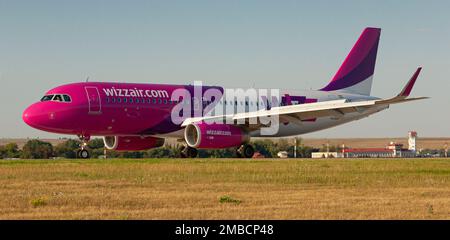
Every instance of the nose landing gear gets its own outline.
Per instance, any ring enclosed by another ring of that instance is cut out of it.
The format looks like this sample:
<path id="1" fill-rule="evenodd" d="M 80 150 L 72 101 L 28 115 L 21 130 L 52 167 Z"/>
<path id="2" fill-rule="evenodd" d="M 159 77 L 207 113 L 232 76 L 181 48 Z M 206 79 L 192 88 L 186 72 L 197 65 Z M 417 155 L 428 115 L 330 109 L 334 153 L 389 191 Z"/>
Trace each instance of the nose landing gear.
<path id="1" fill-rule="evenodd" d="M 90 154 L 88 150 L 84 149 L 80 149 L 82 150 L 78 150 L 77 153 L 77 157 L 79 158 L 86 159 L 90 158 Z"/>
<path id="2" fill-rule="evenodd" d="M 81 142 L 81 149 L 77 151 L 77 157 L 79 158 L 86 159 L 90 158 L 90 154 L 88 150 L 85 148 L 87 148 L 87 144 L 90 138 L 90 136 L 88 135 L 80 135 L 78 136 Z"/>

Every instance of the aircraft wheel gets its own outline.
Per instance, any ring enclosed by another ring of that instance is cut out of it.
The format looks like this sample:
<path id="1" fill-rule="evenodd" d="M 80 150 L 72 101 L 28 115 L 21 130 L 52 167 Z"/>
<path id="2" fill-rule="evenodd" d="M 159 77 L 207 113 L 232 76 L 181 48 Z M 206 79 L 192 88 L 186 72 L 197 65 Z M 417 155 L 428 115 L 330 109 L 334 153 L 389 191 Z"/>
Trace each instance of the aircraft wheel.
<path id="1" fill-rule="evenodd" d="M 243 144 L 239 149 L 238 148 L 237 155 L 244 158 L 249 158 L 253 157 L 254 153 L 255 153 L 254 149 L 251 145 L 247 144 Z"/>
<path id="2" fill-rule="evenodd" d="M 198 150 L 194 148 L 186 146 L 182 146 L 181 148 L 180 146 L 180 157 L 183 158 L 195 158 L 197 156 L 198 152 Z"/>
<path id="3" fill-rule="evenodd" d="M 89 151 L 85 150 L 87 149 L 81 149 L 83 150 L 79 150 L 77 153 L 78 157 L 83 159 L 87 159 L 90 158 L 90 154 Z"/>
<path id="4" fill-rule="evenodd" d="M 179 157 L 182 158 L 187 158 L 186 150 L 186 146 L 182 146 L 180 147 L 179 148 Z"/>
<path id="5" fill-rule="evenodd" d="M 187 156 L 191 158 L 193 158 L 197 157 L 198 151 L 198 150 L 194 148 L 188 147 L 187 150 Z"/>

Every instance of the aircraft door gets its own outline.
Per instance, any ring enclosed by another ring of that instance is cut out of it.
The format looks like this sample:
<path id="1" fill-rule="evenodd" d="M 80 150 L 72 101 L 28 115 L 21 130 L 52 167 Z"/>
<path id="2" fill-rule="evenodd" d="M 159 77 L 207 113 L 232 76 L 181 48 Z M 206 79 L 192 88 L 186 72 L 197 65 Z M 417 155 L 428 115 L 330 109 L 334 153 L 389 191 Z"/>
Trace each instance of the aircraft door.
<path id="1" fill-rule="evenodd" d="M 87 96 L 89 108 L 88 114 L 101 114 L 101 101 L 99 92 L 97 88 L 98 87 L 91 87 L 87 86 L 89 87 L 85 87 L 85 89 Z"/>

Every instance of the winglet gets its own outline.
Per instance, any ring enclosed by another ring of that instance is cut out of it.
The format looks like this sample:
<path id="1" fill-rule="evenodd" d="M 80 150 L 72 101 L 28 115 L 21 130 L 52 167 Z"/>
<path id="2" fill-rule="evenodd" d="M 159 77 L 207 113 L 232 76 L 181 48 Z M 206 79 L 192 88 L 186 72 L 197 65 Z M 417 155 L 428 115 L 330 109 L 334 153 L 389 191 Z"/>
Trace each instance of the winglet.
<path id="1" fill-rule="evenodd" d="M 376 104 L 392 104 L 410 101 L 425 99 L 428 99 L 428 97 L 423 97 L 407 98 L 410 94 L 415 83 L 421 71 L 422 67 L 419 67 L 408 82 L 404 87 L 400 93 L 396 96 L 392 98 L 383 100 L 378 100 L 377 99 Z"/>
<path id="2" fill-rule="evenodd" d="M 422 67 L 419 67 L 408 82 L 402 90 L 398 95 L 400 97 L 407 97 L 409 96 L 416 81 L 421 71 Z"/>

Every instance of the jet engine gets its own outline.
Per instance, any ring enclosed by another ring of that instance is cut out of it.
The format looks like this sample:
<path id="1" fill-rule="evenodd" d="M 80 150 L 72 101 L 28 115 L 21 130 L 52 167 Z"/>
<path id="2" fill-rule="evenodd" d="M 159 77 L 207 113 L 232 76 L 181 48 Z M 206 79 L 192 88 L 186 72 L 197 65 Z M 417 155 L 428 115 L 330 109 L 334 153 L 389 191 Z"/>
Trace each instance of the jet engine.
<path id="1" fill-rule="evenodd" d="M 211 123 L 213 124 L 199 123 L 194 123 L 186 126 L 184 134 L 185 140 L 188 146 L 193 148 L 206 149 L 216 149 L 234 147 L 240 146 L 242 144 L 249 141 L 249 135 L 239 127 L 233 125 L 221 124 Z"/>

